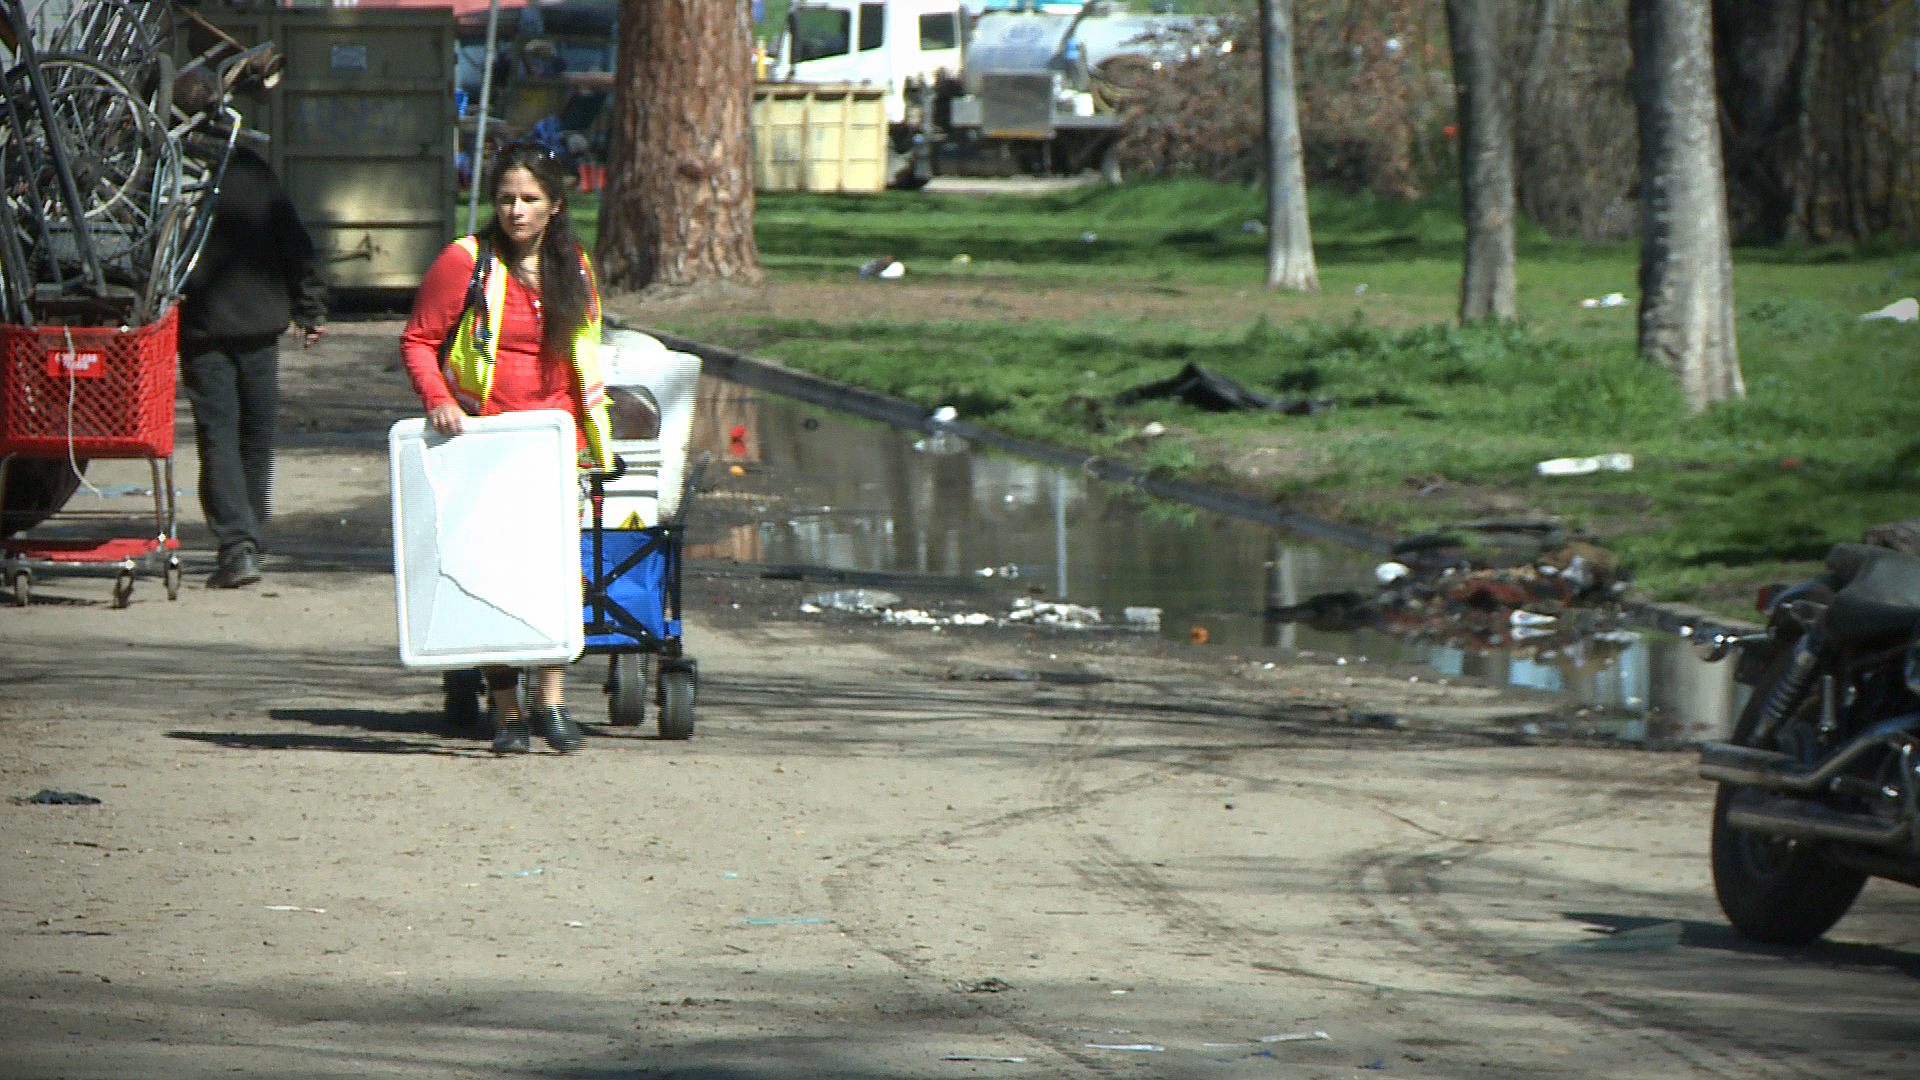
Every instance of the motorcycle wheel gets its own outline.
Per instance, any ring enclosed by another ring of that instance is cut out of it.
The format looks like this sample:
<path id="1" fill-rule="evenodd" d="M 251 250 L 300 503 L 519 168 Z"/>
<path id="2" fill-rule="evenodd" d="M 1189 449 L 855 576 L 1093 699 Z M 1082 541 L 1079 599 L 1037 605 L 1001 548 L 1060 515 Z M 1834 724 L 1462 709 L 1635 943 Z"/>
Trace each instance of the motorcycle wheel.
<path id="1" fill-rule="evenodd" d="M 1716 800 L 1712 825 L 1711 858 L 1716 897 L 1729 922 L 1745 937 L 1768 944 L 1800 945 L 1815 941 L 1843 917 L 1862 890 L 1868 875 L 1833 862 L 1822 842 L 1787 840 L 1728 826 L 1726 819 L 1731 800 L 1740 787 L 1721 783 Z M 1765 696 L 1791 663 L 1792 648 L 1783 649 L 1758 683 L 1736 726 L 1733 742 L 1750 746 Z M 1783 727 L 1814 722 L 1817 705 L 1811 696 Z"/>

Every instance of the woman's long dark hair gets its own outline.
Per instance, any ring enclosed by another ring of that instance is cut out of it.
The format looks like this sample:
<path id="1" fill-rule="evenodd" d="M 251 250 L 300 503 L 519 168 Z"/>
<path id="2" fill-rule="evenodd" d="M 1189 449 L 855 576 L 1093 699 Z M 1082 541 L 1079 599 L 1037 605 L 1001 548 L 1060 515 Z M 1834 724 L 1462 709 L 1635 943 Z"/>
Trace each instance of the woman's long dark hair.
<path id="1" fill-rule="evenodd" d="M 540 297 L 543 313 L 542 349 L 545 354 L 570 356 L 573 337 L 593 315 L 594 300 L 579 241 L 572 228 L 564 200 L 567 194 L 565 175 L 555 154 L 538 144 L 520 143 L 505 145 L 495 157 L 490 176 L 489 198 L 496 203 L 503 174 L 516 167 L 526 169 L 557 209 L 544 232 L 539 251 Z M 484 237 L 495 252 L 508 252 L 507 239 L 496 218 L 484 231 Z"/>

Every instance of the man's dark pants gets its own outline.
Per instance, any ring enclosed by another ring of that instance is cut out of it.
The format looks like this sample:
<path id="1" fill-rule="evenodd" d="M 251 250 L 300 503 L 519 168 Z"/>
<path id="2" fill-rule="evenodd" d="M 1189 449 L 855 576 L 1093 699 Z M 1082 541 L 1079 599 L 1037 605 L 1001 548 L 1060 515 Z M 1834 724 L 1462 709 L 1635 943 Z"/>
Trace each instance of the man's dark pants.
<path id="1" fill-rule="evenodd" d="M 200 466 L 199 494 L 206 522 L 217 539 L 222 558 L 244 543 L 263 551 L 263 532 L 267 515 L 278 401 L 278 335 L 181 341 L 181 378 L 193 409 Z"/>

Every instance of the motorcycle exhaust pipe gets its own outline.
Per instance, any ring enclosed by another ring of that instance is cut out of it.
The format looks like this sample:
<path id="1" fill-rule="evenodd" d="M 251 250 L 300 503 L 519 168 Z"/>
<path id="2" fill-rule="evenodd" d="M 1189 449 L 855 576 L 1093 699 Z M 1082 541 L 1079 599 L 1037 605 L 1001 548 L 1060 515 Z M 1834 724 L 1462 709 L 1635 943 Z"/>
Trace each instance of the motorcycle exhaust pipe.
<path id="1" fill-rule="evenodd" d="M 1837 749 L 1820 762 L 1803 766 L 1788 754 L 1725 743 L 1707 743 L 1701 747 L 1698 774 L 1705 779 L 1778 791 L 1813 793 L 1823 791 L 1837 776 L 1862 755 L 1886 745 L 1887 740 L 1920 727 L 1920 713 L 1888 718 Z"/>
<path id="2" fill-rule="evenodd" d="M 1753 792 L 1744 792 L 1734 798 L 1727 811 L 1726 824 L 1731 827 L 1788 839 L 1837 841 L 1877 848 L 1905 847 L 1911 834 L 1910 822 L 1885 820 L 1866 815 L 1844 813 L 1818 803 L 1788 798 L 1772 797 Z"/>

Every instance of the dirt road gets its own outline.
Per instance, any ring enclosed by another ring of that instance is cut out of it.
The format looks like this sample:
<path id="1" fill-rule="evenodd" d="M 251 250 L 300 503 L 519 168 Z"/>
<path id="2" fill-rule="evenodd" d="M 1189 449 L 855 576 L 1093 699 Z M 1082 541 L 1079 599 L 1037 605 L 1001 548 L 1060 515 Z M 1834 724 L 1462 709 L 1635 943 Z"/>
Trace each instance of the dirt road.
<path id="1" fill-rule="evenodd" d="M 43 579 L 30 609 L 0 609 L 0 795 L 71 789 L 100 797 L 100 806 L 0 805 L 0 1077 L 1167 1077 L 1697 1077 L 1911 1077 L 1920 1067 L 1920 891 L 1874 882 L 1829 943 L 1801 951 L 1748 947 L 1723 927 L 1711 899 L 1704 848 L 1710 794 L 1686 756 L 1541 742 L 1520 733 L 1553 704 L 1509 691 L 1194 647 L 1124 634 L 899 630 L 796 610 L 806 586 L 709 565 L 689 576 L 687 642 L 702 664 L 697 737 L 678 744 L 598 728 L 582 754 L 493 760 L 481 735 L 444 724 L 436 677 L 396 664 L 381 432 L 412 406 L 390 359 L 391 324 L 346 324 L 318 351 L 290 354 L 278 538 L 261 588 L 208 592 L 198 554 L 177 603 L 144 581 L 130 610 L 110 610 L 106 579 Z M 581 664 L 570 687 L 580 717 L 602 717 L 595 664 Z M 1581 951 L 1606 931 L 1651 928 L 1647 950 Z"/>

